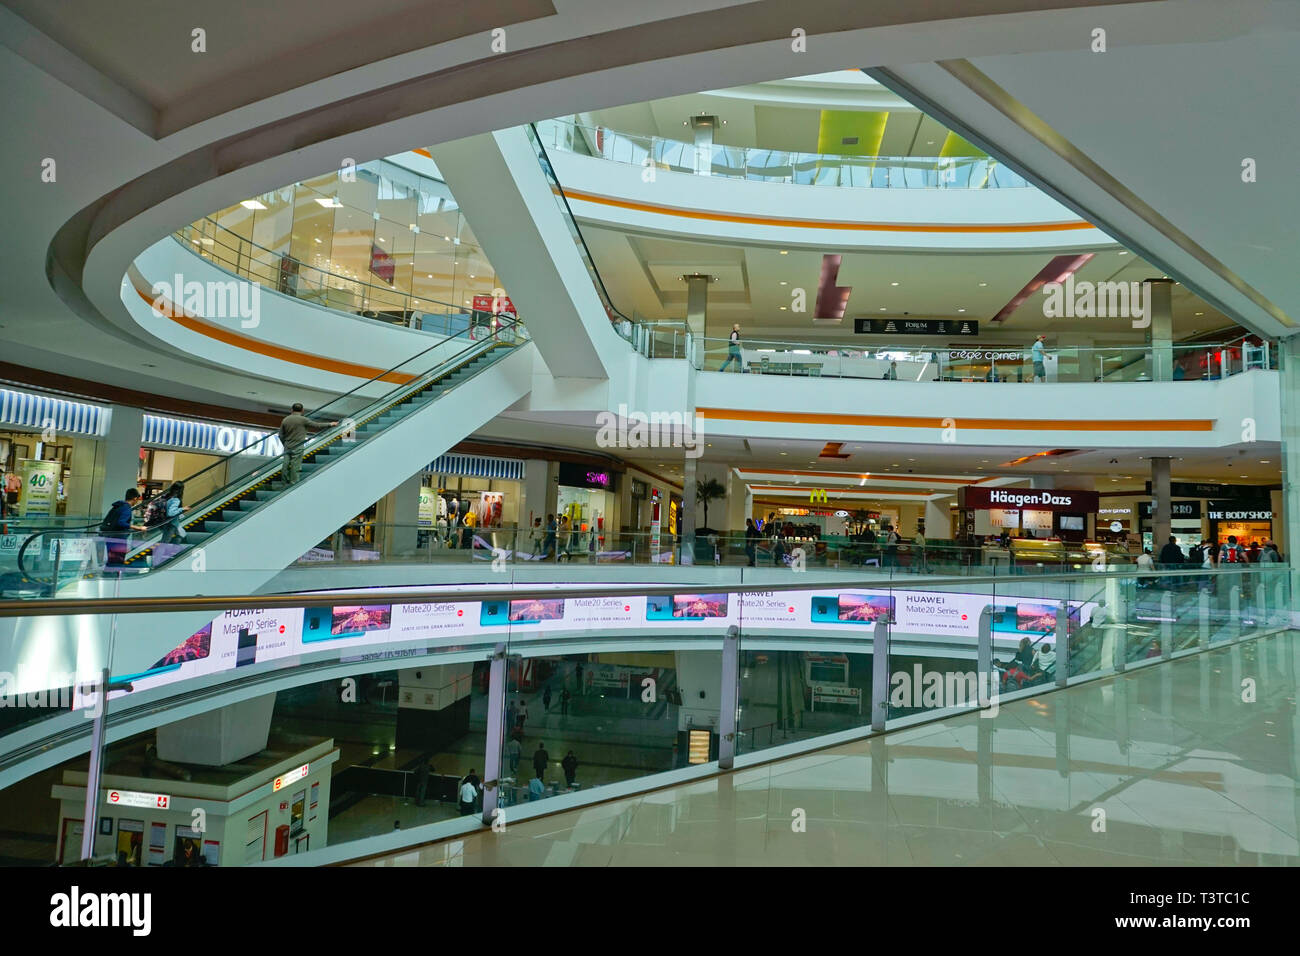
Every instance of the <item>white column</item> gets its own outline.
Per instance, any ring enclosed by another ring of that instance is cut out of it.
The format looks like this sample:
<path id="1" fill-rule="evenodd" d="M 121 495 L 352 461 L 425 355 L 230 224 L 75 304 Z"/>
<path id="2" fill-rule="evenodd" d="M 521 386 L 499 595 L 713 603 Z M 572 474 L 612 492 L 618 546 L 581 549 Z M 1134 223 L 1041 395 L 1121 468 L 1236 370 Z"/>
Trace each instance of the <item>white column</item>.
<path id="1" fill-rule="evenodd" d="M 927 499 L 925 503 L 924 520 L 926 537 L 936 539 L 949 539 L 953 537 L 950 504 L 952 497 L 947 497 L 936 499 Z"/>
<path id="2" fill-rule="evenodd" d="M 416 473 L 387 494 L 380 500 L 377 510 L 377 521 L 381 526 L 381 551 L 387 556 L 398 556 L 414 554 L 418 537 L 419 498 L 421 483 L 421 473 Z"/>
<path id="3" fill-rule="evenodd" d="M 138 472 L 144 413 L 142 409 L 128 406 L 113 406 L 110 411 L 110 422 L 107 434 L 101 439 L 97 450 L 94 474 L 95 490 L 91 499 L 100 514 L 104 514 L 112 503 L 122 498 L 125 491 L 136 486 Z"/>
<path id="4" fill-rule="evenodd" d="M 1278 543 L 1291 568 L 1290 601 L 1294 609 L 1300 596 L 1300 575 L 1295 548 L 1300 545 L 1300 336 L 1293 336 L 1278 342 L 1281 406 L 1282 444 L 1282 503 L 1281 514 L 1274 513 L 1275 527 L 1285 526 L 1284 544 Z M 1297 618 L 1293 611 L 1293 622 Z"/>
<path id="5" fill-rule="evenodd" d="M 1150 333 L 1152 353 L 1152 377 L 1154 381 L 1171 381 L 1173 365 L 1172 324 L 1172 312 L 1171 297 L 1173 281 L 1165 279 L 1151 279 L 1146 284 L 1150 289 Z"/>
<path id="6" fill-rule="evenodd" d="M 535 518 L 541 518 L 544 526 L 547 515 L 555 513 L 558 499 L 558 486 L 555 480 L 558 476 L 558 464 L 541 459 L 528 459 L 525 464 L 525 473 L 523 495 L 519 510 L 519 523 L 521 527 L 531 527 Z"/>

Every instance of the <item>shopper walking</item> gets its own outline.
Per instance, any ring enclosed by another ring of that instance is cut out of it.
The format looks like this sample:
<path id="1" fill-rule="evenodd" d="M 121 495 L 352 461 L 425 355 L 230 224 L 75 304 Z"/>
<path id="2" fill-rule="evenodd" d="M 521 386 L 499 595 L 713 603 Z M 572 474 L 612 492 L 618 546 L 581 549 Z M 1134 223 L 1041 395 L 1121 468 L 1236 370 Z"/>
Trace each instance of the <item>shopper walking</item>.
<path id="1" fill-rule="evenodd" d="M 561 712 L 561 716 L 567 716 L 569 704 L 571 697 L 570 691 L 566 688 L 562 690 L 560 698 Z"/>
<path id="2" fill-rule="evenodd" d="M 1033 369 L 1033 382 L 1041 381 L 1046 382 L 1045 361 L 1045 335 L 1040 334 L 1036 338 L 1031 350 Z"/>
<path id="3" fill-rule="evenodd" d="M 516 775 L 521 758 L 522 748 L 517 738 L 511 737 L 506 746 L 506 753 L 512 777 Z"/>
<path id="4" fill-rule="evenodd" d="M 557 536 L 557 526 L 554 514 L 548 514 L 546 519 L 543 560 L 552 556 L 556 552 Z"/>
<path id="5" fill-rule="evenodd" d="M 725 371 L 734 362 L 736 366 L 736 373 L 743 372 L 743 359 L 740 341 L 740 324 L 734 324 L 729 336 L 728 349 L 728 355 L 718 371 Z"/>
<path id="6" fill-rule="evenodd" d="M 542 519 L 539 517 L 534 519 L 534 521 L 530 534 L 532 546 L 531 556 L 538 559 L 543 553 L 545 531 L 542 526 Z"/>
<path id="7" fill-rule="evenodd" d="M 322 423 L 314 422 L 304 414 L 304 406 L 300 403 L 293 403 L 290 414 L 283 419 L 280 425 L 279 434 L 284 450 L 285 461 L 282 476 L 286 484 L 296 483 L 300 478 L 302 461 L 309 432 L 318 432 L 328 427 L 335 426 L 338 422 Z"/>
<path id="8" fill-rule="evenodd" d="M 153 500 L 146 511 L 144 525 L 150 529 L 158 527 L 162 529 L 162 542 L 172 544 L 182 542 L 187 535 L 180 523 L 180 519 L 187 509 L 183 505 L 184 483 L 174 481 L 167 489 Z"/>
<path id="9" fill-rule="evenodd" d="M 543 691 L 542 699 L 544 710 L 544 712 L 549 712 L 552 698 L 552 692 L 550 687 L 548 684 Z"/>
<path id="10" fill-rule="evenodd" d="M 538 748 L 534 753 L 532 759 L 532 763 L 537 777 L 542 778 L 549 761 L 549 755 L 545 748 L 544 742 L 539 741 Z"/>
<path id="11" fill-rule="evenodd" d="M 570 749 L 564 758 L 561 763 L 566 782 L 566 786 L 571 789 L 574 785 L 578 765 L 578 761 L 572 749 Z"/>
<path id="12" fill-rule="evenodd" d="M 528 717 L 526 702 L 522 700 L 520 700 L 517 716 L 517 728 L 522 732 L 525 723 Z"/>
<path id="13" fill-rule="evenodd" d="M 760 537 L 760 533 L 753 519 L 748 518 L 745 533 L 745 551 L 747 558 L 747 565 L 750 567 L 756 567 L 756 558 L 758 541 Z"/>
<path id="14" fill-rule="evenodd" d="M 473 815 L 478 794 L 478 790 L 475 784 L 477 778 L 472 768 L 470 773 L 460 784 L 458 801 L 460 816 Z"/>
<path id="15" fill-rule="evenodd" d="M 1171 535 L 1159 553 L 1158 562 L 1162 569 L 1179 569 L 1185 564 L 1185 556 L 1178 544 L 1175 537 Z"/>

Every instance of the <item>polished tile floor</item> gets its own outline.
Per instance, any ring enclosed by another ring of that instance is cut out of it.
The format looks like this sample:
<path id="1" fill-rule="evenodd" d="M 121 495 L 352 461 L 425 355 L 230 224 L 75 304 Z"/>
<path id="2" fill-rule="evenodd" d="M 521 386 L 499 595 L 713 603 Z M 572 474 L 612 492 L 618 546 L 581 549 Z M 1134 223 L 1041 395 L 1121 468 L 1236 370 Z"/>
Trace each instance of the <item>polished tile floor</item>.
<path id="1" fill-rule="evenodd" d="M 626 799 L 510 825 L 500 834 L 487 831 L 363 862 L 370 866 L 449 865 L 1024 865 L 1283 866 L 1300 864 L 1300 729 L 1296 709 L 1300 636 L 1292 632 L 1126 673 L 1117 677 L 1002 705 L 995 716 L 965 715 Z"/>

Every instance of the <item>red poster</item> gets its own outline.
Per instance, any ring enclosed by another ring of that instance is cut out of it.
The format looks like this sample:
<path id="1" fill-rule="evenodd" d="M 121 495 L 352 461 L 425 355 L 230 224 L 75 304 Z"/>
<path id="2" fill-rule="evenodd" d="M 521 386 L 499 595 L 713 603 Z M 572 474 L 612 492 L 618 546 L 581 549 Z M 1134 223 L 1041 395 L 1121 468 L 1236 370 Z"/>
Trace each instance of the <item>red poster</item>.
<path id="1" fill-rule="evenodd" d="M 499 298 L 489 295 L 474 295 L 472 301 L 472 307 L 474 311 L 489 312 L 495 314 L 501 314 L 518 315 L 509 297 L 503 296 Z"/>

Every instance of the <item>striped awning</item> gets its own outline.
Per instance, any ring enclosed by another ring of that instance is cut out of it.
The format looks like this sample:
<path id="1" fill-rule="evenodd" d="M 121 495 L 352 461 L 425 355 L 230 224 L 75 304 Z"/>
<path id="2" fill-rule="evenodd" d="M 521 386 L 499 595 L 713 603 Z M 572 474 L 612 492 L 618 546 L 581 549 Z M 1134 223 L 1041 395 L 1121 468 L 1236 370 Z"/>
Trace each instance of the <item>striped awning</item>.
<path id="1" fill-rule="evenodd" d="M 483 456 L 455 454 L 442 455 L 423 470 L 427 473 L 438 475 L 449 475 L 497 479 L 523 480 L 524 476 L 525 464 L 524 460 Z"/>
<path id="2" fill-rule="evenodd" d="M 178 449 L 187 449 L 221 455 L 228 455 L 241 450 L 250 455 L 271 456 L 282 454 L 283 448 L 275 432 L 209 422 L 145 414 L 141 444 Z"/>
<path id="3" fill-rule="evenodd" d="M 107 408 L 60 398 L 0 388 L 0 423 L 42 430 L 53 427 L 59 433 L 101 437 L 107 429 L 109 417 Z"/>

